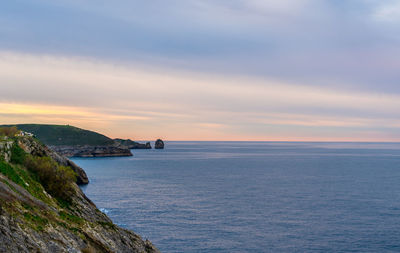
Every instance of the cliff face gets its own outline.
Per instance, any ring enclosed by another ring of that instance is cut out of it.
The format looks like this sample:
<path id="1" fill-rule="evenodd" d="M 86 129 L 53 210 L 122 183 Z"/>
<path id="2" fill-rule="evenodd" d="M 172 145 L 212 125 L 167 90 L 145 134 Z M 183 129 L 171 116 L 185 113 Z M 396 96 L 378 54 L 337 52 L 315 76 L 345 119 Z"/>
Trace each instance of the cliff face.
<path id="1" fill-rule="evenodd" d="M 2 157 L 8 162 L 10 160 L 11 156 L 11 148 L 14 142 L 6 137 L 0 137 L 0 157 Z"/>
<path id="2" fill-rule="evenodd" d="M 18 150 L 24 150 L 31 160 L 42 161 L 43 167 L 62 163 L 66 164 L 67 160 L 31 138 L 19 138 L 9 146 L 0 150 L 0 252 L 160 252 L 148 241 L 144 240 L 134 233 L 114 225 L 108 217 L 97 209 L 95 205 L 90 201 L 73 181 L 68 185 L 69 195 L 60 195 L 43 179 L 55 177 L 54 175 L 41 175 L 40 167 L 35 171 L 30 170 L 29 163 L 20 161 L 21 155 Z M 57 165 L 51 170 L 55 173 L 63 172 L 65 168 Z M 19 149 L 11 150 L 14 145 L 18 145 Z M 5 160 L 7 153 L 12 159 Z"/>
<path id="3" fill-rule="evenodd" d="M 105 146 L 51 146 L 51 149 L 60 154 L 67 157 L 113 157 L 128 156 L 132 156 L 131 151 L 127 147 Z"/>
<path id="4" fill-rule="evenodd" d="M 120 147 L 125 147 L 129 149 L 150 149 L 152 148 L 150 142 L 146 142 L 145 144 L 130 140 L 131 139 L 120 139 L 116 138 L 118 139 L 114 139 L 115 143 Z"/>

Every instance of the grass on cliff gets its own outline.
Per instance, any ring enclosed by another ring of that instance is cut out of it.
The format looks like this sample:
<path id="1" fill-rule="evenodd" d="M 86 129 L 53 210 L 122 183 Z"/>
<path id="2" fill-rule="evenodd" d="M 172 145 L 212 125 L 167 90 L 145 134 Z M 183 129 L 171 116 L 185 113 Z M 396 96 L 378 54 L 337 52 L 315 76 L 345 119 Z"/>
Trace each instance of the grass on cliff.
<path id="1" fill-rule="evenodd" d="M 24 164 L 26 155 L 25 151 L 15 142 L 12 147 L 11 150 L 11 157 L 10 162 L 16 164 Z"/>
<path id="2" fill-rule="evenodd" d="M 37 231 L 43 231 L 45 227 L 49 222 L 49 220 L 38 215 L 30 213 L 31 212 L 27 212 L 23 214 L 25 220 L 31 224 L 33 225 L 32 228 Z"/>
<path id="3" fill-rule="evenodd" d="M 67 125 L 54 125 L 32 124 L 18 124 L 20 125 L 15 125 L 18 129 L 27 132 L 32 133 L 40 140 L 47 145 L 56 146 L 60 146 L 64 145 L 69 146 L 85 145 L 94 146 L 105 146 L 114 144 L 113 140 L 101 134 L 92 131 L 86 130 L 71 126 Z M 9 127 L 13 125 L 5 125 L 2 127 Z"/>
<path id="4" fill-rule="evenodd" d="M 76 180 L 76 175 L 74 171 L 70 168 L 65 166 L 60 166 L 53 160 L 49 157 L 39 157 L 28 155 L 25 161 L 25 165 L 28 170 L 34 173 L 34 174 L 47 192 L 54 197 L 57 198 L 68 201 L 74 192 L 73 184 Z"/>
<path id="5" fill-rule="evenodd" d="M 1 182 L 5 184 L 14 192 L 20 196 L 17 198 L 11 196 L 0 196 L 0 212 L 6 211 L 17 223 L 20 227 L 28 232 L 35 231 L 39 233 L 47 232 L 56 227 L 63 228 L 78 236 L 86 243 L 92 239 L 86 235 L 85 229 L 88 225 L 94 227 L 100 225 L 107 229 L 115 229 L 115 225 L 108 222 L 94 222 L 86 220 L 78 209 L 79 208 L 74 201 L 76 175 L 70 167 L 61 166 L 49 157 L 40 157 L 25 153 L 23 149 L 18 145 L 18 137 L 12 137 L 15 141 L 11 149 L 10 163 L 0 157 L 0 173 L 8 178 L 0 178 Z M 31 197 L 27 197 L 26 193 L 14 184 L 16 184 L 20 186 L 29 192 L 32 196 L 48 205 L 48 207 L 37 201 L 33 201 Z"/>
<path id="6" fill-rule="evenodd" d="M 55 204 L 53 200 L 47 195 L 44 193 L 44 189 L 42 185 L 40 184 L 36 178 L 36 175 L 31 172 L 20 166 L 14 166 L 16 171 L 17 171 L 21 178 L 27 183 L 23 185 L 23 186 L 31 195 L 47 204 L 54 206 Z"/>
<path id="7" fill-rule="evenodd" d="M 1 173 L 11 180 L 11 181 L 27 190 L 31 195 L 47 204 L 54 206 L 54 202 L 45 194 L 42 185 L 38 181 L 34 179 L 35 175 L 18 165 L 14 165 L 7 163 L 4 161 L 0 161 L 0 173 Z M 15 192 L 17 192 L 12 185 L 5 181 L 6 184 Z"/>
<path id="8" fill-rule="evenodd" d="M 12 181 L 17 184 L 21 186 L 26 187 L 26 185 L 24 181 L 21 177 L 16 171 L 13 166 L 8 163 L 7 163 L 4 161 L 0 161 L 0 172 L 7 177 Z"/>
<path id="9" fill-rule="evenodd" d="M 27 154 L 18 144 L 16 140 L 11 149 L 11 156 L 10 163 L 5 162 L 4 159 L 0 160 L 0 172 L 9 178 L 13 182 L 23 187 L 24 188 L 35 197 L 49 204 L 52 202 L 43 191 L 43 188 L 52 196 L 57 199 L 67 203 L 74 192 L 73 184 L 76 180 L 76 173 L 69 167 L 59 165 L 54 160 L 49 157 L 40 157 Z"/>
<path id="10" fill-rule="evenodd" d="M 72 185 L 74 178 L 67 179 L 59 175 L 66 175 L 58 172 L 51 176 L 49 175 L 44 176 L 42 173 L 50 172 L 49 169 L 63 171 L 67 170 L 66 174 L 70 174 L 71 168 L 63 168 L 57 167 L 54 161 L 47 157 L 33 157 L 27 154 L 26 159 L 27 163 L 34 161 L 35 165 L 39 171 L 34 172 L 27 169 L 21 165 L 8 163 L 0 159 L 0 173 L 6 176 L 9 180 L 1 179 L 1 181 L 17 194 L 21 194 L 19 190 L 14 187 L 10 182 L 11 181 L 27 190 L 32 196 L 50 206 L 62 211 L 56 212 L 53 210 L 44 210 L 32 203 L 21 201 L 6 201 L 4 206 L 13 217 L 17 219 L 22 219 L 24 222 L 19 224 L 24 227 L 28 227 L 38 232 L 45 231 L 47 226 L 50 224 L 57 226 L 61 226 L 78 235 L 81 235 L 81 227 L 85 224 L 85 220 L 72 214 L 67 210 L 61 209 L 64 207 L 59 202 L 71 204 L 67 200 L 73 193 L 69 190 L 65 190 L 66 184 Z M 51 186 L 47 184 L 40 183 L 41 180 L 54 180 L 55 184 Z M 58 191 L 66 191 L 68 195 L 64 196 L 65 192 L 60 196 Z M 53 195 L 54 199 L 44 192 L 46 186 L 46 191 Z"/>

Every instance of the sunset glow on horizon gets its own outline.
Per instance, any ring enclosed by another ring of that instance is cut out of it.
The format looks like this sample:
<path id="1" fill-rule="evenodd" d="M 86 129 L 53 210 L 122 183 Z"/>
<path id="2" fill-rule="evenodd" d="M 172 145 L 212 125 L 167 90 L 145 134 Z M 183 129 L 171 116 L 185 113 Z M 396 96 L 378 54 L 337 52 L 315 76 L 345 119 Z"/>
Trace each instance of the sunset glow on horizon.
<path id="1" fill-rule="evenodd" d="M 130 138 L 136 140 L 154 140 L 159 137 L 167 140 L 242 141 L 375 141 L 400 142 L 400 92 L 399 79 L 400 59 L 399 38 L 393 32 L 400 21 L 395 14 L 400 8 L 394 1 L 338 3 L 327 1 L 302 0 L 293 5 L 291 1 L 222 1 L 218 3 L 211 1 L 173 1 L 173 6 L 157 1 L 166 11 L 150 21 L 145 14 L 155 12 L 151 4 L 123 1 L 119 4 L 106 3 L 95 7 L 83 2 L 62 0 L 57 3 L 45 0 L 37 1 L 23 0 L 27 6 L 36 6 L 32 12 L 19 7 L 19 3 L 6 3 L 0 14 L 11 13 L 15 15 L 3 15 L 5 24 L 0 44 L 0 124 L 31 123 L 71 125 L 99 132 L 114 138 Z M 49 13 L 58 13 L 64 18 L 50 23 Z M 308 32 L 298 32 L 307 28 Z"/>

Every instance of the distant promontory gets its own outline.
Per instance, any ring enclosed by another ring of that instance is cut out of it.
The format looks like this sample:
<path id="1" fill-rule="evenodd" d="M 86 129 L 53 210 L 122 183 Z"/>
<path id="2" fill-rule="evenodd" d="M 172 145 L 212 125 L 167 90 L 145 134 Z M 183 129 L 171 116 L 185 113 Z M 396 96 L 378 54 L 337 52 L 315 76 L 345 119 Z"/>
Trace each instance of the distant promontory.
<path id="1" fill-rule="evenodd" d="M 3 125 L 6 126 L 15 126 L 19 129 L 25 132 L 31 133 L 46 145 L 58 153 L 67 157 L 107 157 L 132 156 L 130 149 L 152 149 L 150 142 L 144 144 L 130 140 L 118 139 L 112 139 L 102 134 L 92 131 L 83 129 L 68 125 L 57 125 L 35 124 L 18 124 L 16 125 Z"/>

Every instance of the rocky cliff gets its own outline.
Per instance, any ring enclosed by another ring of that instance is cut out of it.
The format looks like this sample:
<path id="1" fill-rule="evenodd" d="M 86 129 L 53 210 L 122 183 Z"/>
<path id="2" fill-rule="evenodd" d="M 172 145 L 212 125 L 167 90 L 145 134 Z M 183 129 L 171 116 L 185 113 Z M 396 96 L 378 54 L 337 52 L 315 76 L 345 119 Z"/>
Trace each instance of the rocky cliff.
<path id="1" fill-rule="evenodd" d="M 92 131 L 83 129 L 68 125 L 57 125 L 35 124 L 20 124 L 16 125 L 1 125 L 4 127 L 16 127 L 16 129 L 23 131 L 29 135 L 33 135 L 43 143 L 48 146 L 61 155 L 68 157 L 105 157 L 128 156 L 132 156 L 132 154 L 128 147 L 122 146 L 117 143 L 112 139 L 102 134 Z"/>
<path id="2" fill-rule="evenodd" d="M 131 151 L 127 147 L 107 146 L 90 146 L 84 145 L 86 146 L 50 146 L 54 151 L 64 156 L 69 157 L 113 157 L 128 156 L 132 156 Z"/>
<path id="3" fill-rule="evenodd" d="M 0 252 L 159 252 L 151 243 L 132 232 L 118 227 L 89 200 L 71 178 L 73 165 L 69 164 L 69 160 L 59 155 L 34 139 L 29 137 L 19 137 L 0 141 L 0 194 Z M 61 180 L 59 184 L 54 184 L 53 180 Z"/>
<path id="4" fill-rule="evenodd" d="M 118 139 L 114 139 L 115 143 L 120 147 L 125 147 L 129 149 L 150 149 L 152 148 L 150 142 L 146 142 L 145 144 L 130 140 L 131 139 L 120 139 L 116 138 Z"/>

